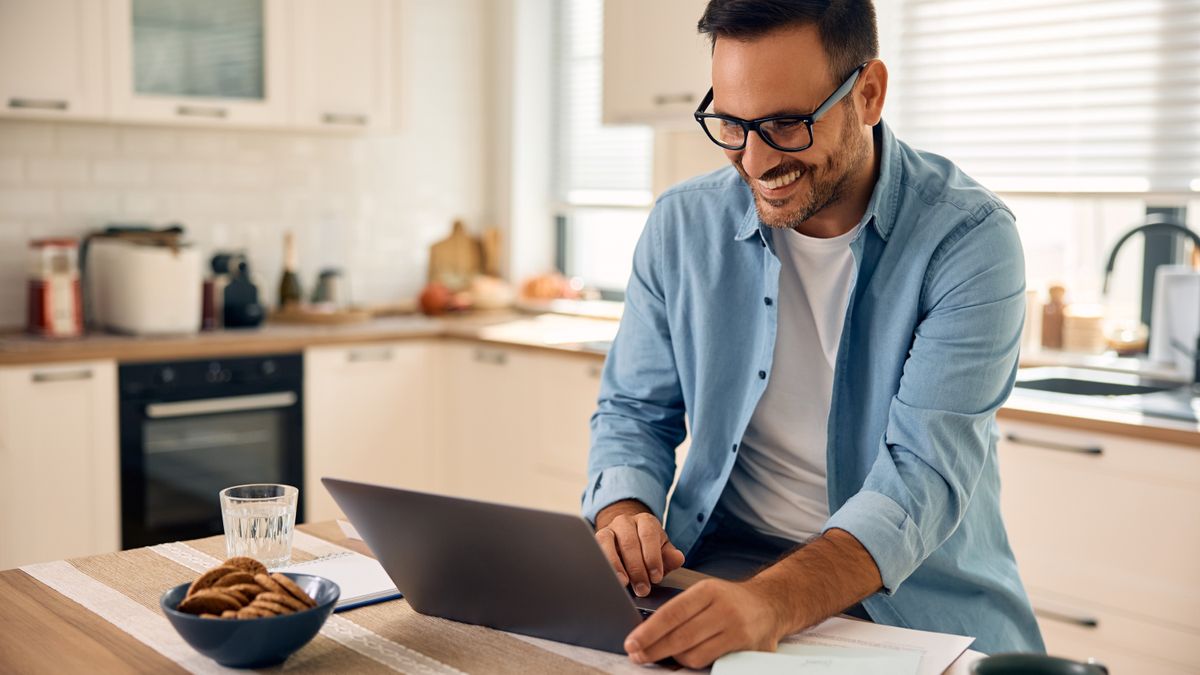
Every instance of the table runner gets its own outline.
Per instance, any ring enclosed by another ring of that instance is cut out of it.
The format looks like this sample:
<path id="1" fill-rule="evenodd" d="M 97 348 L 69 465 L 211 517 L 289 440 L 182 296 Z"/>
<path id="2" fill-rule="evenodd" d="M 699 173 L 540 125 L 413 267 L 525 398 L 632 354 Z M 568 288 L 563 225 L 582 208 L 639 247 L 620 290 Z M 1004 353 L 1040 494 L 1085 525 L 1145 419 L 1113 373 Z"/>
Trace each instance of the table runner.
<path id="1" fill-rule="evenodd" d="M 282 669 L 299 672 L 400 672 L 430 675 L 479 672 L 536 675 L 547 673 L 646 672 L 646 668 L 635 666 L 622 656 L 422 615 L 413 611 L 406 601 L 396 600 L 333 614 L 315 639 L 284 662 Z M 222 536 L 70 560 L 24 566 L 21 570 L 145 644 L 191 673 L 248 672 L 227 670 L 197 653 L 177 635 L 157 606 L 162 591 L 195 578 L 199 572 L 217 565 L 226 555 Z M 295 563 L 346 550 L 337 544 L 296 529 L 292 558 Z"/>

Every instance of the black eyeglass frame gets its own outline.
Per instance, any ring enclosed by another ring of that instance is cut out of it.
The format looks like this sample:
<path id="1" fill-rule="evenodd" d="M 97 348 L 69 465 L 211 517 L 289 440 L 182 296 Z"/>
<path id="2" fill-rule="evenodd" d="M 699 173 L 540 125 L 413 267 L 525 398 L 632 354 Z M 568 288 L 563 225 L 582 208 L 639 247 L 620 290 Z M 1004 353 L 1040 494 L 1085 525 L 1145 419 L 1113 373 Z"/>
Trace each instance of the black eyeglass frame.
<path id="1" fill-rule="evenodd" d="M 773 148 L 783 152 L 798 152 L 809 148 L 814 144 L 812 125 L 844 98 L 853 88 L 862 71 L 870 62 L 864 62 L 857 67 L 836 90 L 809 115 L 778 115 L 746 120 L 731 116 L 704 112 L 713 101 L 713 91 L 711 87 L 694 113 L 694 117 L 705 133 L 715 144 L 725 149 L 737 151 L 745 148 L 751 131 L 756 132 L 763 141 Z M 772 141 L 769 133 L 765 134 L 759 129 L 763 123 L 785 120 L 803 123 L 808 131 L 809 142 L 805 146 L 795 147 L 787 147 L 781 146 Z M 704 119 L 716 119 L 736 124 L 743 128 L 743 141 L 737 145 L 726 144 L 714 137 L 705 123 Z"/>

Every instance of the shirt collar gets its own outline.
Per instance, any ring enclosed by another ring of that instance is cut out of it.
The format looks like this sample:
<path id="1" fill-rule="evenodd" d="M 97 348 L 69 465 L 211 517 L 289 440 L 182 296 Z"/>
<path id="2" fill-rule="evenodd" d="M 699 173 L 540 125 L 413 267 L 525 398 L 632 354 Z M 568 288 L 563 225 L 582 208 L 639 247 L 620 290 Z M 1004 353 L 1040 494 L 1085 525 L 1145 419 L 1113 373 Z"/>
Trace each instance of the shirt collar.
<path id="1" fill-rule="evenodd" d="M 902 169 L 897 139 L 885 122 L 881 120 L 874 130 L 875 139 L 880 153 L 880 173 L 861 222 L 871 222 L 881 238 L 887 241 L 894 223 L 895 211 L 898 201 Z M 735 240 L 740 241 L 747 239 L 758 233 L 765 244 L 768 236 L 764 225 L 759 220 L 753 198 L 739 226 Z"/>

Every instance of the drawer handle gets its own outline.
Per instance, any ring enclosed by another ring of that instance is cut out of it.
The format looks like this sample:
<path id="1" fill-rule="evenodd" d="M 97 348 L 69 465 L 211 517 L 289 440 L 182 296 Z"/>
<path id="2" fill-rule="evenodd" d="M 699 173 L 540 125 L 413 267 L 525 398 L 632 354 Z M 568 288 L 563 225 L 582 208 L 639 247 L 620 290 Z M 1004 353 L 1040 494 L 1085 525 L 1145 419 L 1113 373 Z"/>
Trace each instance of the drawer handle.
<path id="1" fill-rule="evenodd" d="M 507 362 L 507 354 L 502 351 L 494 351 L 490 350 L 476 349 L 474 353 L 474 359 L 476 362 L 494 365 L 505 365 Z"/>
<path id="2" fill-rule="evenodd" d="M 380 362 L 391 361 L 393 354 L 392 350 L 387 348 L 379 349 L 360 349 L 350 350 L 347 354 L 347 360 L 352 363 L 371 362 Z"/>
<path id="3" fill-rule="evenodd" d="M 8 104 L 10 108 L 66 111 L 69 107 L 69 102 L 65 100 L 47 99 L 17 98 L 10 98 Z"/>
<path id="4" fill-rule="evenodd" d="M 36 372 L 32 374 L 31 378 L 33 383 L 47 383 L 90 380 L 93 376 L 93 371 L 90 369 L 78 369 L 80 370 Z"/>
<path id="5" fill-rule="evenodd" d="M 176 108 L 177 114 L 181 116 L 200 117 L 215 118 L 219 119 L 228 117 L 228 112 L 226 108 L 188 105 L 181 105 Z"/>
<path id="6" fill-rule="evenodd" d="M 659 94 L 654 96 L 653 100 L 655 105 L 660 106 L 675 104 L 682 104 L 694 102 L 696 98 L 693 93 L 677 93 L 675 94 Z"/>
<path id="7" fill-rule="evenodd" d="M 1097 629 L 1099 626 L 1099 620 L 1092 616 L 1076 614 L 1036 607 L 1035 605 L 1034 610 L 1035 615 L 1047 619 L 1091 629 Z"/>
<path id="8" fill-rule="evenodd" d="M 369 120 L 367 115 L 359 114 L 350 114 L 326 113 L 322 115 L 322 121 L 327 124 L 355 125 L 356 126 L 366 126 Z"/>
<path id="9" fill-rule="evenodd" d="M 1056 442 L 1025 438 L 1012 433 L 1008 433 L 1005 438 L 1010 442 L 1027 446 L 1066 452 L 1096 456 L 1103 455 L 1103 448 L 1100 446 L 1078 446 Z"/>

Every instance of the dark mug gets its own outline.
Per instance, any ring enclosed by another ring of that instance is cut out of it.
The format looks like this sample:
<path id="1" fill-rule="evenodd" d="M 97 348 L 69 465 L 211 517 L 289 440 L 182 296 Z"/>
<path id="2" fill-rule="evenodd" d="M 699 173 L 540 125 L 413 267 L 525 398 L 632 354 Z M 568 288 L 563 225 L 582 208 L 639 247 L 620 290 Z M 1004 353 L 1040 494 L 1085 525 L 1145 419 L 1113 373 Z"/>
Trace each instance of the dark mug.
<path id="1" fill-rule="evenodd" d="M 1035 654 L 1012 653 L 988 656 L 972 664 L 970 671 L 973 675 L 1108 675 L 1108 670 L 1104 665 L 1094 662 L 1084 663 L 1057 657 Z"/>

